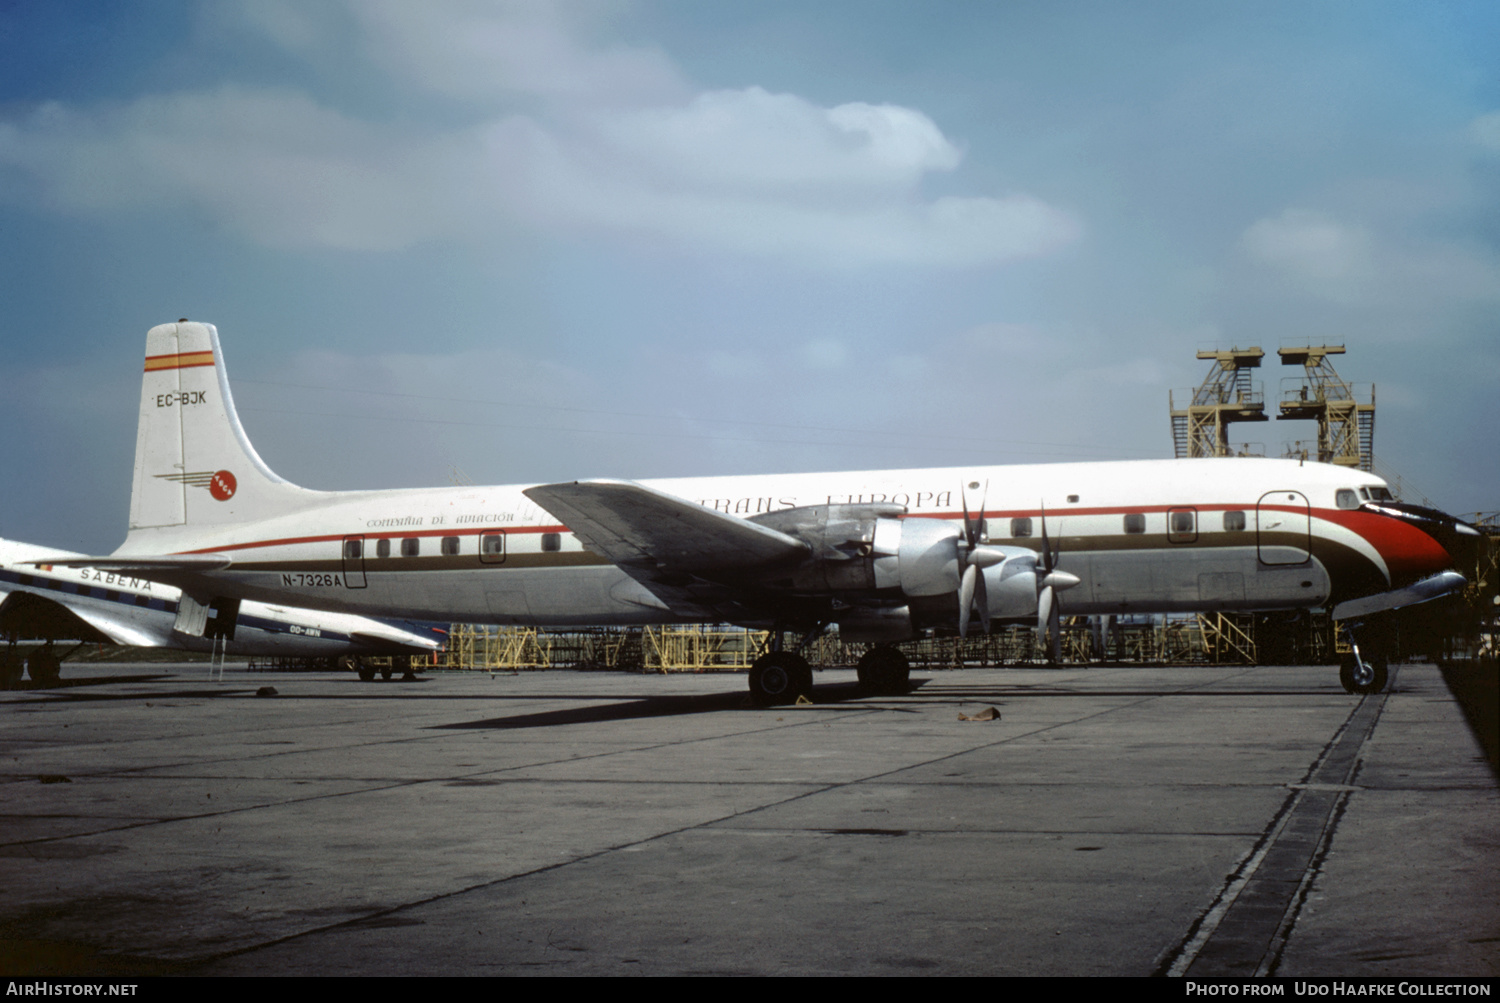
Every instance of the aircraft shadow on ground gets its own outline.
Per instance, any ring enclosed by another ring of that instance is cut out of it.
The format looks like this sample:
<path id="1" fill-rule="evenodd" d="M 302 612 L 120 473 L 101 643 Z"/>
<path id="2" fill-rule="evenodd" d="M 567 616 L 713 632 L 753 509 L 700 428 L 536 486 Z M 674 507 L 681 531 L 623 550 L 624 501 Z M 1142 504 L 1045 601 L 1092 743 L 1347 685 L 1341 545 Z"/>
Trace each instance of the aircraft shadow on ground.
<path id="1" fill-rule="evenodd" d="M 655 718 L 738 710 L 785 711 L 796 709 L 789 705 L 758 708 L 744 691 L 737 690 L 729 693 L 685 696 L 653 696 L 589 706 L 569 708 L 433 726 L 433 730 L 482 729 L 507 730 L 596 723 L 644 718 Z M 869 698 L 855 683 L 814 686 L 811 704 L 816 707 L 858 710 L 867 708 Z M 913 691 L 922 685 L 922 680 L 913 680 Z M 578 694 L 567 694 L 563 699 L 580 699 Z"/>

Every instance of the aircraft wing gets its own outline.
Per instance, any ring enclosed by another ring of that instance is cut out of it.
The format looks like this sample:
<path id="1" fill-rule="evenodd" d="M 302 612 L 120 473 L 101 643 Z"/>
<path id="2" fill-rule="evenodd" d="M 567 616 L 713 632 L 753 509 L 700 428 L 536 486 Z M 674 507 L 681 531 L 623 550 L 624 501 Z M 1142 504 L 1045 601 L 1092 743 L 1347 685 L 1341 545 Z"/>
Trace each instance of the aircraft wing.
<path id="1" fill-rule="evenodd" d="M 70 603 L 66 598 L 46 596 L 18 589 L 0 597 L 0 633 L 15 633 L 20 636 L 64 638 L 132 646 L 157 647 L 168 644 L 170 639 L 151 630 L 149 626 L 113 612 L 92 608 L 80 603 Z M 170 619 L 164 621 L 170 627 Z"/>
<path id="2" fill-rule="evenodd" d="M 780 532 L 629 481 L 589 481 L 544 485 L 526 489 L 524 493 L 569 528 L 588 548 L 612 561 L 680 616 L 744 623 L 766 619 L 770 615 L 753 591 L 735 584 L 747 572 L 799 562 L 811 553 L 806 543 Z"/>
<path id="3" fill-rule="evenodd" d="M 1462 574 L 1452 571 L 1444 571 L 1405 587 L 1339 603 L 1332 609 L 1332 620 L 1342 620 L 1397 609 L 1425 602 L 1458 592 L 1467 585 L 1467 580 Z"/>
<path id="4" fill-rule="evenodd" d="M 633 482 L 600 480 L 543 485 L 526 489 L 524 493 L 567 526 L 588 548 L 622 566 L 649 562 L 661 570 L 721 580 L 743 570 L 799 561 L 811 554 L 807 544 L 786 534 Z"/>

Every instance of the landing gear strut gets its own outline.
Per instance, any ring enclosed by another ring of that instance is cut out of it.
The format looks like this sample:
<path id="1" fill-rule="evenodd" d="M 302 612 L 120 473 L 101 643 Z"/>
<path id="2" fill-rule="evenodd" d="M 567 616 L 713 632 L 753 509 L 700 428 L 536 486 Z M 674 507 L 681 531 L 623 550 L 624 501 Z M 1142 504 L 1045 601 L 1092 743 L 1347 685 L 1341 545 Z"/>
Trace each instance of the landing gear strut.
<path id="1" fill-rule="evenodd" d="M 902 695 L 910 690 L 909 671 L 909 662 L 904 653 L 895 647 L 881 646 L 872 649 L 862 656 L 857 665 L 857 677 L 861 689 L 868 693 L 879 695 Z"/>
<path id="2" fill-rule="evenodd" d="M 21 680 L 24 668 L 20 655 L 13 640 L 7 644 L 4 652 L 0 654 L 0 688 L 11 689 Z"/>

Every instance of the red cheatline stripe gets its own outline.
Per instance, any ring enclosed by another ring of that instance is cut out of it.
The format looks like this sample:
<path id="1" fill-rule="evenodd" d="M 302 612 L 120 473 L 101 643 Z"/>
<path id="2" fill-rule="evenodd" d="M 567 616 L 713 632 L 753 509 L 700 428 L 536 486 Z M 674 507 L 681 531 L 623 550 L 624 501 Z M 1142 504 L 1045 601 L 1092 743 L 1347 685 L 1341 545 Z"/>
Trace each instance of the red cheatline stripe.
<path id="1" fill-rule="evenodd" d="M 145 371 L 149 372 L 159 370 L 209 366 L 214 366 L 214 359 L 212 351 L 194 352 L 145 357 Z"/>
<path id="2" fill-rule="evenodd" d="M 218 553 L 262 548 L 344 540 L 349 537 L 360 536 L 370 539 L 477 535 L 483 533 L 530 534 L 570 532 L 565 525 L 521 526 L 501 525 L 413 529 L 391 527 L 355 532 L 274 539 L 205 547 L 178 552 L 183 554 Z M 1238 510 L 1255 511 L 1255 506 L 1226 504 L 1191 506 L 1131 506 L 1091 509 L 1086 512 L 1076 509 L 1048 511 L 1049 519 L 1067 516 L 1110 514 L 1166 512 L 1173 508 L 1194 508 L 1199 511 Z M 1314 518 L 1325 518 L 1335 510 L 1309 509 L 1298 506 L 1260 506 L 1261 511 L 1280 511 L 1310 515 Z M 1040 517 L 1040 510 L 1005 512 L 987 510 L 981 513 L 971 513 L 972 518 L 994 518 L 1013 515 Z M 922 513 L 921 517 L 961 520 L 961 512 L 939 513 Z M 1355 530 L 1358 535 L 1368 535 Z"/>

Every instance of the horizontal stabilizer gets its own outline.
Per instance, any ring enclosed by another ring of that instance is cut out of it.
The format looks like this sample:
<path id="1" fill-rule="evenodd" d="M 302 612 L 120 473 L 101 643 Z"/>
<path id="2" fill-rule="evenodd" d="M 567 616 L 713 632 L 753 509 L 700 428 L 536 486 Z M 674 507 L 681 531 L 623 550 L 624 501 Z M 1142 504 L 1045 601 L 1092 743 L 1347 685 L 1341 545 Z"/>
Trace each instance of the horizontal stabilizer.
<path id="1" fill-rule="evenodd" d="M 629 481 L 583 481 L 528 487 L 524 493 L 560 521 L 590 549 L 620 565 L 652 562 L 660 569 L 713 579 L 745 569 L 799 561 L 810 555 L 809 546 L 794 537 L 678 497 Z"/>
<path id="2" fill-rule="evenodd" d="M 427 654 L 441 647 L 441 642 L 435 638 L 429 639 L 403 631 L 404 637 L 356 631 L 350 634 L 352 642 L 378 651 L 414 654 Z"/>
<path id="3" fill-rule="evenodd" d="M 1334 607 L 1332 614 L 1333 620 L 1342 620 L 1401 608 L 1433 600 L 1457 592 L 1466 586 L 1467 581 L 1463 575 L 1454 571 L 1445 571 L 1405 587 L 1340 603 Z"/>

